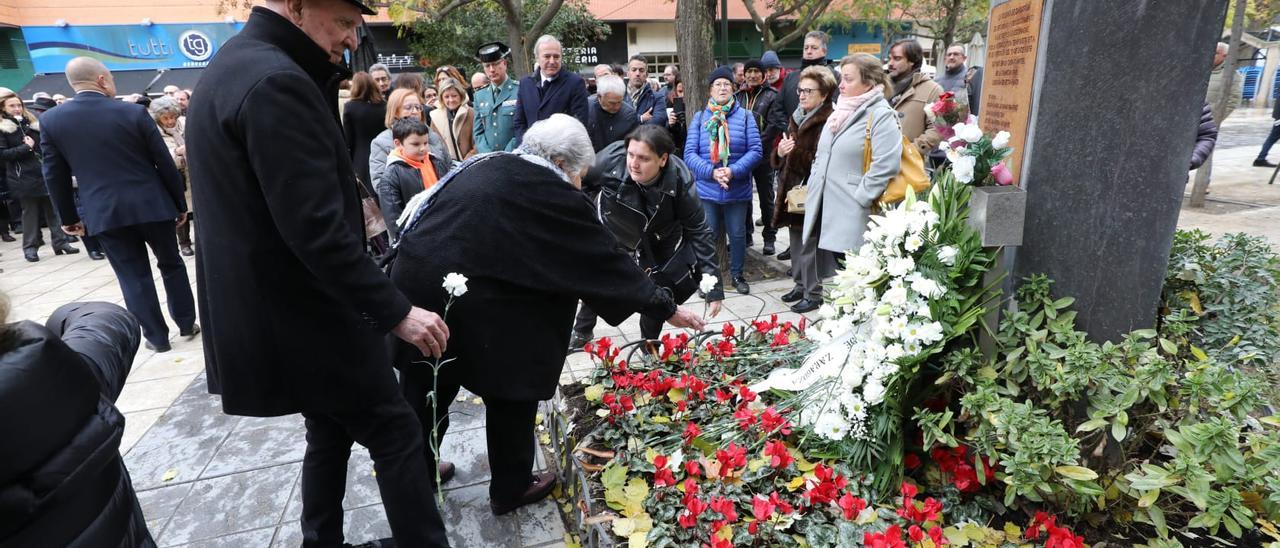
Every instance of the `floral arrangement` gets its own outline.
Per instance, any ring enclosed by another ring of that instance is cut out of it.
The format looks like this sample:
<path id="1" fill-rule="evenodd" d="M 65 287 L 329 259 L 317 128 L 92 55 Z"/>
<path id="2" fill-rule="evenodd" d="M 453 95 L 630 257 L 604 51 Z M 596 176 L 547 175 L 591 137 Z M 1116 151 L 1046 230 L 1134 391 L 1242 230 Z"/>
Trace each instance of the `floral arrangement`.
<path id="1" fill-rule="evenodd" d="M 945 92 L 940 95 L 939 100 L 924 106 L 926 119 L 932 119 L 934 127 L 939 131 L 943 139 L 949 139 L 955 135 L 953 127 L 960 123 L 971 123 L 976 122 L 976 118 L 971 115 L 969 105 L 961 100 L 957 100 L 957 96 L 952 92 Z"/>
<path id="2" fill-rule="evenodd" d="M 1013 152 L 1008 143 L 1011 137 L 1008 131 L 1001 131 L 992 136 L 985 134 L 978 124 L 977 118 L 969 113 L 968 106 L 956 101 L 954 94 L 946 91 L 936 102 L 925 105 L 926 116 L 933 120 L 933 126 L 945 140 L 938 147 L 946 153 L 951 165 L 951 171 L 957 181 L 975 186 L 1009 185 L 1013 183 L 1013 174 L 1003 160 Z"/>

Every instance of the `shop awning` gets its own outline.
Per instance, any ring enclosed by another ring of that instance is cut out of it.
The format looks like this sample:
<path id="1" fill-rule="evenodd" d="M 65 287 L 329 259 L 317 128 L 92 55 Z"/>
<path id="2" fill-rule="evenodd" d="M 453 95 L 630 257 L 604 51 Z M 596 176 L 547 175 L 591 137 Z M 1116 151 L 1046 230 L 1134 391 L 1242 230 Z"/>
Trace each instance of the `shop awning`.
<path id="1" fill-rule="evenodd" d="M 158 93 L 163 89 L 163 85 L 153 85 L 147 89 L 159 73 L 155 70 L 140 70 L 138 71 L 116 71 L 112 73 L 116 84 L 118 95 L 127 95 L 135 93 L 153 92 Z M 68 96 L 75 94 L 63 73 L 37 74 L 31 81 L 19 91 L 19 96 L 27 100 L 36 92 L 45 92 L 51 94 L 62 94 Z"/>

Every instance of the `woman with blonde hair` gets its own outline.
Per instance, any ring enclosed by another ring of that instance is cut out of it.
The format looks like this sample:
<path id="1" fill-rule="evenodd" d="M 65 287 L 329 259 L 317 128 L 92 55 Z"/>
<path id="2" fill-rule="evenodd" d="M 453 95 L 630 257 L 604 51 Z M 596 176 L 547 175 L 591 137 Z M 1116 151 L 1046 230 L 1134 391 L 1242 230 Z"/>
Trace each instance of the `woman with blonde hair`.
<path id="1" fill-rule="evenodd" d="M 424 112 L 424 106 L 419 94 L 411 89 L 400 88 L 393 91 L 388 101 L 384 122 L 387 129 L 374 138 L 370 145 L 369 169 L 371 181 L 382 207 L 386 207 L 383 197 L 388 192 L 382 180 L 385 172 L 389 153 L 395 147 L 391 127 L 397 119 L 412 118 L 427 124 Z M 428 137 L 429 145 L 429 159 L 438 178 L 442 178 L 454 165 L 441 137 L 434 129 L 430 129 Z"/>
<path id="2" fill-rule="evenodd" d="M 884 92 L 893 88 L 880 60 L 870 54 L 853 54 L 840 61 L 839 95 L 819 138 L 809 177 L 803 227 L 803 240 L 806 247 L 816 244 L 818 249 L 839 253 L 858 250 L 862 245 L 871 210 L 893 177 L 899 174 L 903 140 L 896 113 L 885 98 Z M 868 142 L 870 146 L 870 162 L 863 163 Z"/>
<path id="3" fill-rule="evenodd" d="M 18 200 L 22 205 L 23 247 L 25 259 L 30 262 L 39 262 L 38 249 L 44 243 L 41 234 L 41 214 L 47 223 L 55 255 L 79 253 L 79 249 L 72 247 L 68 236 L 61 228 L 61 223 L 55 214 L 44 179 L 42 170 L 39 125 L 34 115 L 27 111 L 20 97 L 10 91 L 0 96 L 0 157 L 5 170 L 4 178 L 9 190 L 10 197 Z"/>
<path id="4" fill-rule="evenodd" d="M 430 126 L 443 138 L 446 149 L 453 161 L 461 161 L 474 155 L 476 151 L 473 134 L 473 127 L 475 112 L 469 105 L 466 89 L 460 81 L 445 77 L 438 86 L 439 107 L 429 113 Z"/>

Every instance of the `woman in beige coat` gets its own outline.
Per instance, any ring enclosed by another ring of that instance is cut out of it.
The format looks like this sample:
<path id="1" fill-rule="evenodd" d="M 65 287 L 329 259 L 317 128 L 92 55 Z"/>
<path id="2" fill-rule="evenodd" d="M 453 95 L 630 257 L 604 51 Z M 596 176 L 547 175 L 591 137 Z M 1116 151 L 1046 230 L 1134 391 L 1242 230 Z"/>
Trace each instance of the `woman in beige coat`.
<path id="1" fill-rule="evenodd" d="M 466 89 L 459 81 L 451 78 L 443 78 L 438 89 L 439 95 L 438 107 L 430 112 L 430 124 L 443 138 L 450 157 L 455 161 L 461 161 L 475 154 L 476 150 L 473 134 L 474 111 L 468 104 Z"/>
<path id="2" fill-rule="evenodd" d="M 858 250 L 862 245 L 872 207 L 884 191 L 891 179 L 899 173 L 903 139 L 896 114 L 884 97 L 884 90 L 889 89 L 889 80 L 878 59 L 868 54 L 854 54 L 844 58 L 840 65 L 840 94 L 819 140 L 808 183 L 803 235 L 804 245 L 839 253 Z M 869 139 L 871 146 L 871 160 L 864 170 L 864 150 Z"/>
<path id="3" fill-rule="evenodd" d="M 185 186 L 185 198 L 191 212 L 182 224 L 177 225 L 176 229 L 180 252 L 184 256 L 194 256 L 191 234 L 191 227 L 195 211 L 191 193 L 190 180 L 187 168 L 185 140 L 184 138 L 185 126 L 181 108 L 176 99 L 167 96 L 155 99 L 148 108 L 179 171 L 182 175 Z"/>

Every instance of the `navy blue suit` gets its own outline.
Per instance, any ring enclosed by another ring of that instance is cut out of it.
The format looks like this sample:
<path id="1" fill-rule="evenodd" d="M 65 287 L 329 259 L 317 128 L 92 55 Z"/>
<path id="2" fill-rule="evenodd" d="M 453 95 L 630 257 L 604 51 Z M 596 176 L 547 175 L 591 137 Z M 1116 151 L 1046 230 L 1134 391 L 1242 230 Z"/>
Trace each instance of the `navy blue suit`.
<path id="1" fill-rule="evenodd" d="M 145 338 L 155 346 L 168 346 L 168 329 L 162 316 L 147 253 L 148 245 L 156 258 L 165 286 L 171 316 L 182 332 L 189 332 L 195 323 L 195 307 L 186 270 L 178 251 L 174 222 L 180 213 L 188 210 L 184 195 L 184 183 L 151 116 L 139 105 L 121 102 L 94 92 L 79 92 L 74 99 L 45 113 L 40 120 L 44 175 L 50 196 L 61 222 L 69 226 L 83 221 L 87 234 L 98 237 L 121 286 L 128 310 L 140 320 Z M 77 209 L 71 176 L 76 178 L 83 217 Z"/>
<path id="2" fill-rule="evenodd" d="M 554 80 L 549 81 L 543 88 L 541 71 L 525 77 L 521 80 L 518 90 L 518 99 L 514 120 L 515 138 L 517 144 L 521 143 L 526 130 L 535 123 L 545 119 L 556 113 L 568 114 L 576 118 L 585 126 L 589 123 L 588 104 L 588 96 L 584 80 L 579 75 L 562 69 Z"/>

